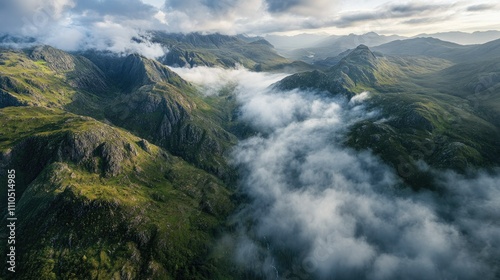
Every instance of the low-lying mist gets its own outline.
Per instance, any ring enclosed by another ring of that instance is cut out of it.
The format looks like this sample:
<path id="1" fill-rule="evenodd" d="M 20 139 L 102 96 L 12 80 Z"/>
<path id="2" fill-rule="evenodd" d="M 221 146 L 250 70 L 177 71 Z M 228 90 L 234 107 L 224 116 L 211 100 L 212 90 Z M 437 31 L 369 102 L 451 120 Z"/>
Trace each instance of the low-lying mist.
<path id="1" fill-rule="evenodd" d="M 358 121 L 380 115 L 379 111 L 368 111 L 363 104 L 369 102 L 370 94 L 364 93 L 350 100 L 333 97 L 325 93 L 309 91 L 278 91 L 269 86 L 285 76 L 281 74 L 254 73 L 243 69 L 225 70 L 200 67 L 191 69 L 173 69 L 187 80 L 199 85 L 202 92 L 213 96 L 221 88 L 231 83 L 234 87 L 234 93 L 240 105 L 240 118 L 261 133 L 241 141 L 231 153 L 231 162 L 240 169 L 239 191 L 250 199 L 230 218 L 236 230 L 223 238 L 220 246 L 232 247 L 234 260 L 241 270 L 249 272 L 254 278 L 275 279 L 478 279 L 493 279 L 499 277 L 500 257 L 500 176 L 480 172 L 466 177 L 452 172 L 435 172 L 435 181 L 443 191 L 439 194 L 428 191 L 416 192 L 405 186 L 394 170 L 369 151 L 356 151 L 344 145 L 349 127 Z"/>

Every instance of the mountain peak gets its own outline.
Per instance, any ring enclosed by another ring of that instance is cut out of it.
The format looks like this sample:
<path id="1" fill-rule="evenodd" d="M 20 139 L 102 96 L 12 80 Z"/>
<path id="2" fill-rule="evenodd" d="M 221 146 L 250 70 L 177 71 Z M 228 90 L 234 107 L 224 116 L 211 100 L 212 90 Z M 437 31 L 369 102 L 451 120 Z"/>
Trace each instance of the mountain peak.
<path id="1" fill-rule="evenodd" d="M 76 65 L 75 60 L 72 56 L 65 52 L 61 50 L 45 45 L 40 45 L 34 47 L 30 52 L 29 56 L 34 60 L 42 60 L 46 61 L 48 66 L 55 71 L 69 71 L 74 70 Z"/>
<path id="2" fill-rule="evenodd" d="M 274 46 L 268 41 L 264 39 L 261 39 L 254 41 L 249 44 L 260 45 L 262 45 L 267 46 L 271 48 L 274 48 Z"/>
<path id="3" fill-rule="evenodd" d="M 368 46 L 364 45 L 365 44 L 361 44 L 355 49 L 358 49 L 369 50 Z"/>
<path id="4" fill-rule="evenodd" d="M 138 54 L 130 54 L 126 56 L 120 56 L 105 52 L 98 52 L 89 51 L 82 54 L 91 61 L 116 84 L 122 89 L 133 90 L 145 85 L 160 83 L 168 83 L 176 86 L 182 88 L 189 84 L 180 78 L 177 74 L 155 60 L 149 59 Z"/>
<path id="5" fill-rule="evenodd" d="M 355 65 L 365 65 L 367 64 L 373 67 L 375 66 L 376 62 L 376 57 L 366 45 L 361 44 L 352 51 L 344 58 L 341 60 L 345 63 Z"/>

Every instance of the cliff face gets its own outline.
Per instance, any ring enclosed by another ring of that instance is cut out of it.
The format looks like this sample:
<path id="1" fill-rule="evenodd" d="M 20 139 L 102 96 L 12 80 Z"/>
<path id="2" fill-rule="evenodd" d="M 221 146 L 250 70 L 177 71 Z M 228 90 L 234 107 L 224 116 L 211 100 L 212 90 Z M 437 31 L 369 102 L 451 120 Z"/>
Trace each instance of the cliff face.
<path id="1" fill-rule="evenodd" d="M 21 106 L 25 105 L 25 104 L 15 97 L 7 92 L 0 90 L 0 108 L 3 108 L 13 106 Z"/>

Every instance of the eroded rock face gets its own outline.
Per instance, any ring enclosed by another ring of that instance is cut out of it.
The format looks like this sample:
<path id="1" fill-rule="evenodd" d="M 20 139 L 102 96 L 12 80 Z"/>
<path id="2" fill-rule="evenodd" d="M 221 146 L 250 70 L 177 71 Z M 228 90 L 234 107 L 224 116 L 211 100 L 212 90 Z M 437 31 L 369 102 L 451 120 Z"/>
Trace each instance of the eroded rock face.
<path id="1" fill-rule="evenodd" d="M 76 65 L 73 57 L 65 52 L 48 46 L 39 46 L 34 48 L 30 55 L 33 60 L 41 60 L 46 61 L 48 66 L 55 71 L 69 71 L 74 70 Z"/>
<path id="2" fill-rule="evenodd" d="M 156 90 L 150 85 L 145 85 L 132 93 L 120 95 L 106 113 L 106 118 L 115 124 L 138 133 L 136 134 L 146 139 L 154 144 L 165 148 L 172 153 L 194 164 L 219 176 L 227 173 L 227 165 L 223 168 L 217 163 L 208 163 L 215 157 L 223 157 L 224 147 L 218 142 L 222 140 L 228 142 L 232 141 L 228 132 L 215 128 L 205 120 L 200 121 L 200 118 L 193 109 L 197 104 L 187 101 L 183 93 L 166 90 L 161 92 Z"/>
<path id="3" fill-rule="evenodd" d="M 20 171 L 26 174 L 28 182 L 34 179 L 45 167 L 54 162 L 71 162 L 82 167 L 89 172 L 101 174 L 102 176 L 111 177 L 119 175 L 123 169 L 123 165 L 131 161 L 137 154 L 135 147 L 131 144 L 118 139 L 117 135 L 106 133 L 103 130 L 97 129 L 96 130 L 81 132 L 65 132 L 48 136 L 32 136 L 25 139 L 13 147 L 8 157 L 4 157 L 4 161 L 7 161 L 20 168 Z"/>

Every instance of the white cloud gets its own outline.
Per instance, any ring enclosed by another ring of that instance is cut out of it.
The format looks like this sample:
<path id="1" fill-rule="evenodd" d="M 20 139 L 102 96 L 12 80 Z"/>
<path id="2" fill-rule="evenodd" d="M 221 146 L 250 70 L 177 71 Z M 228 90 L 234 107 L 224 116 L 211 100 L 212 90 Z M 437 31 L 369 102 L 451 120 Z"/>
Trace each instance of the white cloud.
<path id="1" fill-rule="evenodd" d="M 0 33 L 35 37 L 42 43 L 54 42 L 58 40 L 45 41 L 52 34 L 66 33 L 74 38 L 77 34 L 68 32 L 65 28 L 78 29 L 94 26 L 96 23 L 110 21 L 140 33 L 150 29 L 171 32 L 219 32 L 227 34 L 244 33 L 258 35 L 276 32 L 286 32 L 323 31 L 339 34 L 377 32 L 385 34 L 396 33 L 403 35 L 412 35 L 460 29 L 464 31 L 494 29 L 500 29 L 496 15 L 496 4 L 492 2 L 485 2 L 480 5 L 469 6 L 465 3 L 448 0 L 437 3 L 426 1 L 416 3 L 396 4 L 385 1 L 378 1 L 367 3 L 356 3 L 355 9 L 344 1 L 317 0 L 313 1 L 296 0 L 292 1 L 258 0 L 245 1 L 239 0 L 170 0 L 163 2 L 159 0 L 102 0 L 98 1 L 68 0 L 53 0 L 49 1 L 33 0 L 24 1 L 4 0 L 0 5 Z M 86 36 L 94 30 L 90 28 L 82 33 Z M 72 20 L 72 25 L 66 24 L 68 18 Z M 75 42 L 61 45 L 75 46 Z M 132 45 L 131 49 L 138 48 Z"/>
<path id="2" fill-rule="evenodd" d="M 154 19 L 155 18 L 163 24 L 168 25 L 167 18 L 166 20 L 166 15 L 163 11 L 159 11 L 154 15 Z"/>
<path id="3" fill-rule="evenodd" d="M 59 0 L 45 1 L 34 0 L 26 1 L 16 1 L 8 0 L 3 4 L 7 8 L 1 11 L 0 15 L 5 15 L 0 21 L 0 32 L 7 32 L 12 35 L 34 37 L 39 44 L 48 44 L 68 51 L 72 51 L 92 48 L 120 53 L 139 53 L 150 58 L 158 57 L 164 54 L 163 48 L 158 44 L 150 43 L 146 30 L 154 29 L 155 24 L 160 24 L 159 21 L 152 21 L 155 9 L 137 0 L 129 0 L 122 3 L 114 0 L 102 1 Z"/>
<path id="4" fill-rule="evenodd" d="M 363 92 L 354 96 L 350 99 L 349 103 L 355 105 L 362 103 L 366 100 L 370 98 L 371 96 L 370 92 L 366 91 Z"/>
<path id="5" fill-rule="evenodd" d="M 360 102 L 353 108 L 348 101 L 309 92 L 278 92 L 268 88 L 280 75 L 274 74 L 251 73 L 243 70 L 195 69 L 177 71 L 183 78 L 200 83 L 206 78 L 212 88 L 227 80 L 236 81 L 235 94 L 241 105 L 240 118 L 254 126 L 261 134 L 240 142 L 233 154 L 234 163 L 240 167 L 242 177 L 241 188 L 252 200 L 234 218 L 239 236 L 235 237 L 237 258 L 240 264 L 264 278 L 275 279 L 277 274 L 284 278 L 339 279 L 474 279 L 480 274 L 484 279 L 493 279 L 497 269 L 490 260 L 500 258 L 500 225 L 498 221 L 500 210 L 499 176 L 480 175 L 469 179 L 450 173 L 436 173 L 444 192 L 441 196 L 430 192 L 415 192 L 401 187 L 402 183 L 394 171 L 369 152 L 357 152 L 342 145 L 348 126 L 370 115 Z"/>

